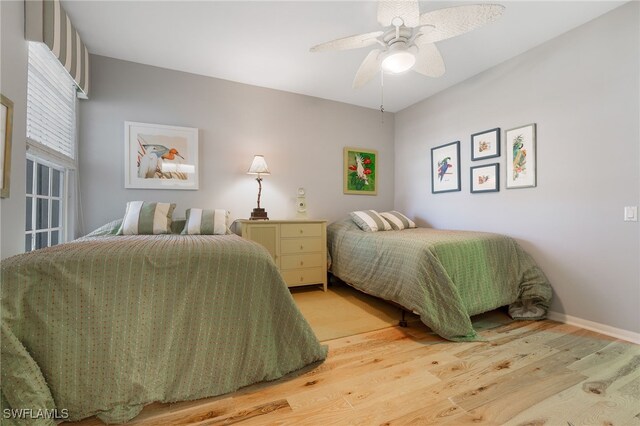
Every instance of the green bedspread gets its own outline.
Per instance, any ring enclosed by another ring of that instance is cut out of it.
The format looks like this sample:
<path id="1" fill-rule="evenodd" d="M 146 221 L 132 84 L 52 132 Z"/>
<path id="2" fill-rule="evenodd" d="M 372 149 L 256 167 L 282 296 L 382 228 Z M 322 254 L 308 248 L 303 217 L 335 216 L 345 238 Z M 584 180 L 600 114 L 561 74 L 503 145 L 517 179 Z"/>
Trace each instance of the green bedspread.
<path id="1" fill-rule="evenodd" d="M 320 345 L 311 329 L 300 313 L 268 252 L 257 244 L 233 235 L 219 236 L 116 236 L 83 237 L 82 239 L 3 260 L 1 264 L 2 329 L 1 340 L 2 408 L 41 410 L 56 408 L 60 414 L 67 409 L 72 421 L 97 414 L 104 422 L 115 423 L 130 420 L 148 403 L 190 400 L 226 393 L 256 382 L 277 379 L 285 374 L 326 357 L 326 348 Z M 53 424 L 50 419 L 39 423 Z"/>
<path id="2" fill-rule="evenodd" d="M 545 276 L 532 259 L 513 239 L 501 235 L 477 232 L 436 230 L 429 228 L 408 229 L 399 231 L 363 232 L 349 219 L 330 224 L 327 231 L 329 249 L 332 259 L 331 273 L 359 290 L 394 302 L 418 314 L 423 322 L 442 337 L 456 341 L 466 341 L 478 339 L 469 316 L 510 304 L 510 315 L 517 319 L 540 319 L 545 317 L 551 298 L 551 288 Z"/>

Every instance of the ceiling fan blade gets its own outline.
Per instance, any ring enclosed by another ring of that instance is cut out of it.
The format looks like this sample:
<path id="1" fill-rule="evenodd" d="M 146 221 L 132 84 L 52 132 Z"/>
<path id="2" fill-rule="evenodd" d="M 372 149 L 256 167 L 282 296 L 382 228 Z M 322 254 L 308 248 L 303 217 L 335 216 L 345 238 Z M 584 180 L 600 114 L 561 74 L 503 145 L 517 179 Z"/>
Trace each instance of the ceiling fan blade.
<path id="1" fill-rule="evenodd" d="M 380 0 L 378 8 L 378 13 L 377 18 L 379 23 L 385 27 L 393 25 L 393 19 L 397 17 L 401 18 L 405 26 L 412 28 L 418 26 L 420 21 L 419 4 L 417 0 L 398 0 L 394 1 L 384 0 Z"/>
<path id="2" fill-rule="evenodd" d="M 377 43 L 377 38 L 383 34 L 383 31 L 376 31 L 368 33 L 355 35 L 342 38 L 319 44 L 310 48 L 310 52 L 316 52 L 355 49 L 372 45 Z"/>
<path id="3" fill-rule="evenodd" d="M 497 4 L 480 4 L 476 5 L 466 5 L 447 8 L 425 13 L 420 16 L 420 26 L 427 26 L 420 36 L 416 40 L 416 44 L 420 45 L 424 43 L 432 43 L 457 36 L 481 27 L 498 19 L 502 14 L 505 8 L 504 6 Z"/>
<path id="4" fill-rule="evenodd" d="M 436 45 L 432 43 L 427 43 L 419 46 L 418 52 L 416 55 L 416 62 L 412 69 L 421 74 L 431 77 L 441 77 L 445 72 L 445 67 L 443 59 Z"/>
<path id="5" fill-rule="evenodd" d="M 357 89 L 363 86 L 369 81 L 380 71 L 381 55 L 382 51 L 379 49 L 373 49 L 367 56 L 361 64 L 357 72 L 353 82 L 353 88 Z"/>

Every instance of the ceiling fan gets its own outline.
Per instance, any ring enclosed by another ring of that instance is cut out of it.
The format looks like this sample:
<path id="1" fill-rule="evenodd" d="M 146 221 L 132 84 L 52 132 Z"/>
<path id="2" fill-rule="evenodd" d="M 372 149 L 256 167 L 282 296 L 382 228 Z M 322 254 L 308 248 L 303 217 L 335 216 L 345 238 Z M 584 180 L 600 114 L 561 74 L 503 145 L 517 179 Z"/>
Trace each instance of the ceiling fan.
<path id="1" fill-rule="evenodd" d="M 381 0 L 378 7 L 377 19 L 383 30 L 341 38 L 311 47 L 310 52 L 316 52 L 355 49 L 375 45 L 379 46 L 368 54 L 360 66 L 353 82 L 353 88 L 360 88 L 373 78 L 380 70 L 395 74 L 412 69 L 416 72 L 431 77 L 441 77 L 445 72 L 445 66 L 441 54 L 434 43 L 466 33 L 498 19 L 506 8 L 498 4 L 461 5 L 420 14 L 418 0 L 407 0 L 393 1 Z"/>

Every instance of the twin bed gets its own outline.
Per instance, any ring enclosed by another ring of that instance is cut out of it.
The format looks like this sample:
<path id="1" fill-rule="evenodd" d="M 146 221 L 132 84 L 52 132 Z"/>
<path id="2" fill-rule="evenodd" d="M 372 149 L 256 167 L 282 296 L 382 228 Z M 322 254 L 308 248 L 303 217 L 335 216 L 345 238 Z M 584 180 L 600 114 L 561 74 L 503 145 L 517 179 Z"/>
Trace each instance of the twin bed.
<path id="1" fill-rule="evenodd" d="M 320 345 L 308 324 L 301 315 L 268 252 L 257 244 L 234 235 L 155 235 L 115 236 L 112 228 L 72 242 L 2 260 L 2 408 L 19 408 L 68 410 L 71 421 L 95 415 L 107 423 L 121 423 L 135 417 L 145 404 L 157 401 L 167 402 L 197 399 L 226 393 L 256 382 L 275 379 L 326 357 L 326 348 Z"/>
<path id="2" fill-rule="evenodd" d="M 275 379 L 326 357 L 326 351 L 300 313 L 268 252 L 257 244 L 234 235 L 194 235 L 114 236 L 118 224 L 112 224 L 73 242 L 2 260 L 2 408 L 67 409 L 72 421 L 95 415 L 107 423 L 120 423 L 134 418 L 146 403 L 199 399 L 229 392 L 256 382 Z M 469 316 L 509 304 L 512 317 L 536 319 L 544 317 L 551 295 L 549 283 L 534 262 L 512 239 L 494 234 L 444 231 L 422 228 L 371 233 L 363 232 L 349 219 L 328 226 L 328 240 L 333 274 L 362 291 L 397 303 L 409 310 L 417 312 L 424 323 L 445 338 L 458 341 L 477 340 Z"/>
<path id="3" fill-rule="evenodd" d="M 478 232 L 437 230 L 430 228 L 418 228 L 364 233 L 350 218 L 330 224 L 327 230 L 328 245 L 332 260 L 331 271 L 338 278 L 361 291 L 395 303 L 418 314 L 423 322 L 439 335 L 452 341 L 470 341 L 479 338 L 471 324 L 470 316 L 508 305 L 510 315 L 515 319 L 540 319 L 545 317 L 551 297 L 551 288 L 545 276 L 532 259 L 513 239 L 502 235 Z"/>

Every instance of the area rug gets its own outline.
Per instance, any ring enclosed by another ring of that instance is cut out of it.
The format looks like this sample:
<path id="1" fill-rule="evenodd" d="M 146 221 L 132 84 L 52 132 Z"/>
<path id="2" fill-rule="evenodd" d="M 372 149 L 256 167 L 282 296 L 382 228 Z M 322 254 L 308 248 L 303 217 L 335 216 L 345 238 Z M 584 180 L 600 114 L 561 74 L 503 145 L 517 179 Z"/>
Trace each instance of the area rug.
<path id="1" fill-rule="evenodd" d="M 397 325 L 401 315 L 400 309 L 380 299 L 362 293 L 344 284 L 337 283 L 329 287 L 327 292 L 323 292 L 321 287 L 312 286 L 292 288 L 291 290 L 293 297 L 302 313 L 309 323 L 320 341 L 324 341 L 381 329 Z M 409 313 L 407 318 L 411 320 L 418 317 Z"/>

